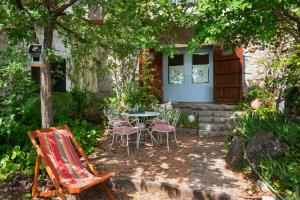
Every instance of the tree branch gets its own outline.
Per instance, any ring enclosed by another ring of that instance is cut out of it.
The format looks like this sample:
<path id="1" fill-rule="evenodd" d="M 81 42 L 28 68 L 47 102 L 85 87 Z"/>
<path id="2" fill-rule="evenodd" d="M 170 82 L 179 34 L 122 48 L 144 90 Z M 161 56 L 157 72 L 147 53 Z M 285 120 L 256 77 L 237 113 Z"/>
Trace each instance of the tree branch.
<path id="1" fill-rule="evenodd" d="M 75 4 L 78 0 L 71 0 L 67 3 L 66 3 L 61 6 L 57 8 L 52 10 L 55 14 L 56 16 L 60 16 L 67 8 Z"/>
<path id="2" fill-rule="evenodd" d="M 57 22 L 57 25 L 64 30 L 69 33 L 75 36 L 76 37 L 78 41 L 83 42 L 87 42 L 87 40 L 83 38 L 76 32 L 72 30 L 67 27 L 63 26 L 61 23 Z"/>

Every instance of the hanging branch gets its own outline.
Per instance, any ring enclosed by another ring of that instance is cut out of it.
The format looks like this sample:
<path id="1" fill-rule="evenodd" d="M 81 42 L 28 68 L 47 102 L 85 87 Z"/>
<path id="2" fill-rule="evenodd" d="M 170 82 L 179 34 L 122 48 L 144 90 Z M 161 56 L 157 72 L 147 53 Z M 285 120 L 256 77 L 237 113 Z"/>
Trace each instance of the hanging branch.
<path id="1" fill-rule="evenodd" d="M 65 10 L 76 3 L 78 0 L 70 0 L 69 2 L 64 4 L 61 6 L 57 8 L 52 10 L 53 13 L 54 11 L 55 15 L 55 16 L 59 16 L 62 15 Z"/>

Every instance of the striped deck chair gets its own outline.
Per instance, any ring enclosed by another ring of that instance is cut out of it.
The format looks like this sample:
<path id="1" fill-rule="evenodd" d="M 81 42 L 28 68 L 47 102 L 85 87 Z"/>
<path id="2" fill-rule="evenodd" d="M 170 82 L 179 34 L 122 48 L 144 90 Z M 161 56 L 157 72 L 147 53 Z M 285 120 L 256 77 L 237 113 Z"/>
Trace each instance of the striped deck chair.
<path id="1" fill-rule="evenodd" d="M 110 200 L 113 200 L 114 198 L 108 186 L 109 179 L 114 176 L 114 172 L 101 173 L 97 172 L 94 166 L 90 161 L 80 145 L 76 140 L 67 125 L 59 127 L 54 127 L 28 132 L 30 139 L 33 144 L 37 154 L 34 177 L 32 189 L 32 197 L 38 197 L 59 196 L 62 200 L 66 200 L 65 194 L 76 194 L 97 184 L 101 184 L 106 192 Z M 40 165 L 41 161 L 44 164 L 46 171 L 53 183 L 55 189 L 46 191 L 37 191 L 38 179 Z M 79 154 L 83 157 L 89 168 L 92 173 L 87 170 L 79 158 Z M 72 144 L 73 142 L 78 151 L 76 152 Z"/>

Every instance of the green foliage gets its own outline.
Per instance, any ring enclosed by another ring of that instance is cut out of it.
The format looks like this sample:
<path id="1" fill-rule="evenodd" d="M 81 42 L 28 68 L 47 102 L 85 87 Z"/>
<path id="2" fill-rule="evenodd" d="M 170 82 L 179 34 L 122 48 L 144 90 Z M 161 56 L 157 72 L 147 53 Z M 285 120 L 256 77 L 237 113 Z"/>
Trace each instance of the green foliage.
<path id="1" fill-rule="evenodd" d="M 96 95 L 90 92 L 81 90 L 72 90 L 71 92 L 55 93 L 53 95 L 53 100 L 54 120 L 55 122 L 66 121 L 69 119 L 76 119 L 85 120 L 102 124 L 103 120 L 103 112 L 104 100 L 100 98 L 96 97 Z"/>
<path id="2" fill-rule="evenodd" d="M 82 146 L 86 153 L 89 154 L 93 152 L 97 143 L 97 138 L 99 138 L 102 134 L 102 130 L 101 130 L 98 128 L 94 128 L 91 123 L 87 122 L 88 121 L 82 120 L 82 121 L 78 119 L 76 120 L 70 120 L 70 119 L 66 121 L 61 121 L 56 124 L 58 125 L 62 125 L 67 124 L 70 128 L 71 130 L 74 134 L 78 141 Z"/>
<path id="3" fill-rule="evenodd" d="M 228 46 L 235 46 L 264 43 L 273 43 L 277 45 L 280 43 L 284 44 L 287 41 L 291 41 L 291 38 L 299 42 L 298 38 L 299 28 L 297 24 L 300 18 L 299 11 L 299 1 L 290 1 L 272 0 L 262 1 L 240 0 L 234 1 L 221 1 L 217 3 L 213 1 L 198 1 L 195 14 L 178 20 L 183 23 L 194 27 L 196 35 L 190 44 L 190 49 L 197 49 L 201 45 L 209 43 L 210 44 L 215 42 L 227 45 Z"/>
<path id="4" fill-rule="evenodd" d="M 26 134 L 27 129 L 28 130 L 39 128 L 40 120 L 39 101 L 33 92 L 36 88 L 35 84 L 31 82 L 30 77 L 26 69 L 26 65 L 25 52 L 16 50 L 15 52 L 10 49 L 7 50 L 0 52 L 0 60 L 2 61 L 0 64 L 0 91 L 3 93 L 0 97 L 0 144 L 18 145 L 23 146 L 26 142 L 25 137 L 19 137 L 20 133 Z"/>
<path id="5" fill-rule="evenodd" d="M 154 105 L 158 104 L 158 100 L 156 96 L 158 96 L 158 90 L 154 86 L 154 79 L 153 70 L 148 66 L 151 61 L 148 55 L 142 55 L 141 62 L 142 66 L 139 77 L 135 76 L 130 80 L 126 80 L 121 89 L 121 94 L 119 100 L 117 95 L 114 101 L 111 97 L 109 102 L 113 104 L 120 104 L 114 107 L 120 107 L 124 104 L 125 109 L 137 109 L 141 111 L 146 110 L 151 110 Z"/>
<path id="6" fill-rule="evenodd" d="M 127 82 L 125 85 L 124 91 L 122 95 L 124 104 L 128 108 L 126 109 L 130 109 L 138 107 L 140 111 L 144 110 L 148 110 L 151 109 L 154 105 L 158 103 L 158 101 L 154 95 L 150 94 L 148 90 L 144 87 L 139 85 L 139 83 L 135 81 L 131 81 L 133 82 Z"/>
<path id="7" fill-rule="evenodd" d="M 298 152 L 294 151 L 290 151 L 283 157 L 272 159 L 270 158 L 265 160 L 260 163 L 260 167 L 262 172 L 263 177 L 269 182 L 271 182 L 275 189 L 289 197 L 296 200 L 296 191 L 299 190 L 300 184 L 300 153 L 298 149 Z"/>
<path id="8" fill-rule="evenodd" d="M 190 122 L 188 119 L 188 115 L 185 113 L 181 113 L 180 115 L 179 122 L 179 126 L 182 127 L 196 129 L 197 125 L 197 120 L 196 118 L 194 122 Z"/>
<path id="9" fill-rule="evenodd" d="M 27 131 L 40 128 L 40 101 L 36 92 L 37 86 L 31 81 L 29 72 L 27 70 L 27 57 L 24 51 L 17 49 L 13 51 L 9 48 L 4 51 L 0 51 L 0 182 L 12 179 L 17 172 L 32 175 L 35 162 L 35 153 L 32 145 L 27 135 Z M 86 113 L 86 109 L 97 107 L 101 110 L 102 100 L 98 99 L 90 93 L 75 91 L 71 93 L 58 93 L 54 94 L 54 109 L 55 125 L 61 125 L 68 124 L 87 153 L 91 153 L 94 149 L 97 141 L 97 138 L 101 136 L 101 131 L 92 127 L 91 123 L 83 120 L 86 116 L 81 113 Z M 101 122 L 100 116 L 97 122 Z"/>
<path id="10" fill-rule="evenodd" d="M 24 174 L 32 175 L 34 173 L 35 153 L 34 153 L 32 148 L 26 148 L 21 150 L 20 146 L 17 146 L 19 145 L 13 147 L 8 145 L 3 145 L 0 150 L 1 154 L 0 161 L 0 183 L 3 181 L 12 179 L 15 176 L 16 172 L 21 172 Z"/>
<path id="11" fill-rule="evenodd" d="M 250 85 L 249 87 L 245 98 L 243 102 L 237 105 L 235 105 L 235 109 L 238 110 L 246 110 L 251 109 L 251 102 L 257 98 L 258 98 L 260 104 L 260 108 L 275 108 L 275 97 L 274 91 L 271 87 L 271 84 L 265 79 L 257 82 L 255 82 L 253 81 L 248 84 Z M 264 84 L 259 84 L 258 82 L 262 82 Z"/>
<path id="12" fill-rule="evenodd" d="M 226 135 L 226 143 L 229 143 L 235 135 L 241 135 L 245 137 L 248 142 L 254 135 L 256 133 L 263 130 L 272 132 L 272 133 L 289 147 L 288 151 L 282 156 L 271 158 L 261 161 L 260 165 L 260 169 L 264 178 L 269 181 L 269 183 L 285 196 L 289 196 L 292 199 L 296 199 L 296 190 L 299 189 L 300 179 L 300 123 L 287 121 L 284 117 L 282 113 L 274 111 L 276 109 L 265 108 L 254 111 L 248 110 L 238 121 L 238 126 L 233 132 Z M 248 163 L 244 161 L 245 167 L 247 169 Z"/>
<path id="13" fill-rule="evenodd" d="M 260 102 L 260 106 L 264 108 L 270 107 L 274 106 L 274 95 L 270 89 L 271 88 L 269 88 L 265 86 L 260 86 L 260 85 L 256 83 L 251 83 L 245 99 L 245 101 L 249 104 L 256 98 L 258 98 Z"/>

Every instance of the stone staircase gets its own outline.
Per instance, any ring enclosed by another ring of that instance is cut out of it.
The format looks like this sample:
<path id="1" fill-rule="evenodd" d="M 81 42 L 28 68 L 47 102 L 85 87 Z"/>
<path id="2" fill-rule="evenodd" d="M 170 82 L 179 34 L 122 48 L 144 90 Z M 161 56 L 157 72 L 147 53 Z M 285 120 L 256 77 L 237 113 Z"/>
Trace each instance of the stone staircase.
<path id="1" fill-rule="evenodd" d="M 199 115 L 198 121 L 199 135 L 220 135 L 224 134 L 224 131 L 231 130 L 235 128 L 235 119 L 241 116 L 241 111 L 235 111 L 235 110 L 233 105 L 222 104 L 202 103 L 172 103 L 172 106 L 176 108 L 180 108 L 183 113 L 190 114 Z"/>

